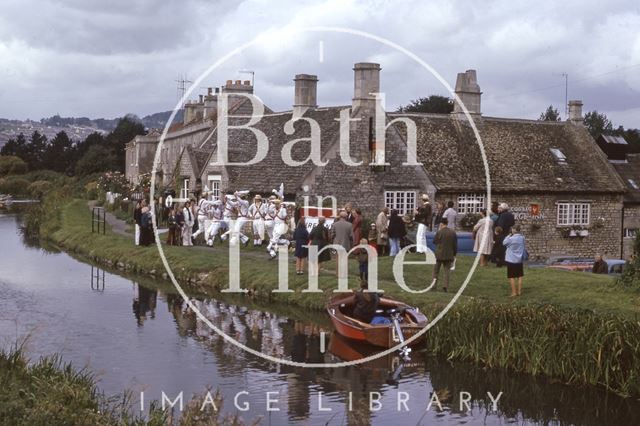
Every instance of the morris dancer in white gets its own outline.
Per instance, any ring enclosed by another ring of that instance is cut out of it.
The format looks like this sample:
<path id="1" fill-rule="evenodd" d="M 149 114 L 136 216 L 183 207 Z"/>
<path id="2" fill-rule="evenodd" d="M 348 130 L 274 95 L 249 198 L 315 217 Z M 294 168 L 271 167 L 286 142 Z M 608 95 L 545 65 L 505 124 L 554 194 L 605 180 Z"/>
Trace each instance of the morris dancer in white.
<path id="1" fill-rule="evenodd" d="M 227 231 L 222 234 L 221 239 L 222 241 L 226 241 L 230 233 L 231 227 L 231 223 L 234 219 L 236 214 L 236 210 L 237 202 L 234 195 L 226 194 L 224 197 L 224 202 L 223 219 L 222 221 L 223 225 Z"/>
<path id="2" fill-rule="evenodd" d="M 184 205 L 183 212 L 184 217 L 183 234 L 182 233 L 183 241 L 183 246 L 193 246 L 192 239 L 192 230 L 194 223 L 194 218 L 192 213 L 190 201 L 186 201 Z"/>
<path id="3" fill-rule="evenodd" d="M 203 194 L 199 201 L 198 200 L 196 215 L 197 219 L 198 227 L 197 231 L 192 234 L 192 238 L 195 239 L 199 234 L 205 233 L 206 229 L 205 222 L 208 219 L 207 214 L 207 210 L 209 206 L 210 202 L 206 198 L 207 193 L 203 193 Z"/>
<path id="4" fill-rule="evenodd" d="M 242 244 L 246 246 L 249 241 L 249 237 L 242 232 L 244 225 L 248 222 L 249 218 L 249 202 L 245 199 L 249 191 L 238 191 L 234 193 L 236 200 L 237 218 L 234 225 L 233 234 L 230 243 L 236 244 L 235 243 L 239 237 Z"/>
<path id="5" fill-rule="evenodd" d="M 265 227 L 266 205 L 262 202 L 262 198 L 259 194 L 254 197 L 254 202 L 249 208 L 249 218 L 252 219 L 253 231 L 253 246 L 261 246 L 264 239 Z"/>
<path id="6" fill-rule="evenodd" d="M 209 217 L 210 224 L 205 234 L 205 238 L 208 246 L 213 246 L 216 237 L 221 229 L 226 230 L 225 225 L 223 221 L 223 216 L 224 206 L 220 200 L 210 202 L 208 206 L 207 213 L 208 219 Z"/>
<path id="7" fill-rule="evenodd" d="M 287 209 L 282 203 L 280 199 L 276 199 L 274 203 L 276 211 L 274 229 L 272 238 L 268 247 L 270 258 L 272 259 L 276 258 L 278 246 L 283 246 L 285 247 L 289 245 L 289 241 L 284 237 L 288 231 L 287 214 Z"/>
<path id="8" fill-rule="evenodd" d="M 277 198 L 273 195 L 269 197 L 268 203 L 265 207 L 265 217 L 264 221 L 265 229 L 269 243 L 273 236 L 274 222 L 276 211 L 274 202 Z"/>

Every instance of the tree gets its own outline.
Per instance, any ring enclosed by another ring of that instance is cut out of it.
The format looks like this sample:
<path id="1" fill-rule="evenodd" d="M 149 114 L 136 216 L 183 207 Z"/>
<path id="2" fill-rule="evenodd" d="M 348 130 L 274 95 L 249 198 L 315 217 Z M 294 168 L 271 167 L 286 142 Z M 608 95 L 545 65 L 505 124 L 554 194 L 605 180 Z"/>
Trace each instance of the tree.
<path id="1" fill-rule="evenodd" d="M 447 97 L 436 95 L 431 95 L 428 97 L 410 101 L 410 104 L 406 106 L 400 106 L 397 111 L 405 113 L 415 112 L 420 113 L 430 113 L 447 114 L 452 112 L 454 105 L 453 100 Z"/>
<path id="2" fill-rule="evenodd" d="M 603 134 L 608 135 L 613 134 L 613 126 L 611 122 L 604 113 L 599 113 L 595 110 L 586 113 L 584 117 L 584 124 L 591 135 L 595 138 Z"/>
<path id="3" fill-rule="evenodd" d="M 27 142 L 23 134 L 21 132 L 16 139 L 9 139 L 4 146 L 0 150 L 0 155 L 7 155 L 19 157 L 24 161 L 26 157 L 27 149 Z"/>
<path id="4" fill-rule="evenodd" d="M 107 135 L 106 140 L 108 147 L 114 152 L 117 163 L 116 170 L 124 171 L 125 165 L 125 145 L 138 135 L 144 135 L 146 132 L 143 124 L 136 120 L 136 117 L 132 116 L 126 116 L 120 119 L 115 129 Z"/>
<path id="5" fill-rule="evenodd" d="M 541 121 L 560 121 L 561 119 L 560 114 L 556 108 L 555 108 L 551 105 L 549 105 L 545 112 L 541 113 L 539 119 Z"/>
<path id="6" fill-rule="evenodd" d="M 27 146 L 26 154 L 26 158 L 23 158 L 28 165 L 30 170 L 37 170 L 43 168 L 44 164 L 43 158 L 46 150 L 48 141 L 46 136 L 37 131 L 34 131 Z"/>
<path id="7" fill-rule="evenodd" d="M 74 149 L 73 143 L 65 131 L 61 131 L 53 138 L 47 147 L 43 156 L 43 165 L 45 168 L 59 172 L 73 171 L 69 168 L 75 160 Z"/>
<path id="8" fill-rule="evenodd" d="M 106 145 L 91 145 L 84 155 L 79 159 L 75 166 L 75 173 L 79 175 L 87 175 L 98 172 L 108 171 L 118 167 L 116 156 L 113 153 Z"/>

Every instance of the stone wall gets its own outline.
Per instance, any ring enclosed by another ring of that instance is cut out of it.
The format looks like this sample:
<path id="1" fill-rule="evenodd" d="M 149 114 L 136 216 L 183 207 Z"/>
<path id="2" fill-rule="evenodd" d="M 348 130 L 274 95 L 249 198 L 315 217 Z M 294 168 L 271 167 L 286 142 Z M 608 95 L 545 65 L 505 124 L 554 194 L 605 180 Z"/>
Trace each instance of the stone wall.
<path id="1" fill-rule="evenodd" d="M 633 229 L 640 230 L 640 205 L 626 205 L 624 211 L 624 228 L 628 228 Z M 628 259 L 633 253 L 634 238 L 623 238 L 623 259 Z"/>
<path id="2" fill-rule="evenodd" d="M 527 247 L 532 260 L 545 260 L 555 256 L 577 256 L 587 258 L 592 258 L 600 252 L 609 258 L 620 258 L 622 238 L 621 234 L 622 224 L 622 195 L 608 194 L 603 195 L 597 194 L 556 194 L 512 193 L 510 194 L 492 194 L 492 201 L 506 202 L 516 217 L 516 222 L 522 226 L 522 231 L 527 241 Z M 583 237 L 568 237 L 566 228 L 557 226 L 557 202 L 591 202 L 590 225 L 585 227 L 590 235 Z M 458 193 L 438 193 L 435 200 L 445 202 L 452 199 L 457 206 Z M 540 209 L 540 215 L 534 219 L 529 213 L 531 204 L 537 204 Z"/>

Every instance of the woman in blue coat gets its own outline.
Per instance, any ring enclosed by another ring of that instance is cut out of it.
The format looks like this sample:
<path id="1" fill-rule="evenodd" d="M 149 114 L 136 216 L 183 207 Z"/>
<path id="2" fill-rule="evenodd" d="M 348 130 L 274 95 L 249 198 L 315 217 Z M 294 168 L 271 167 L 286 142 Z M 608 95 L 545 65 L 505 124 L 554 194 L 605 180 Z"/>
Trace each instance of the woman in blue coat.
<path id="1" fill-rule="evenodd" d="M 304 275 L 304 269 L 305 261 L 308 257 L 308 248 L 303 246 L 308 245 L 309 241 L 309 233 L 306 227 L 305 219 L 301 218 L 298 223 L 294 232 L 293 238 L 295 241 L 295 251 L 294 255 L 296 258 L 296 275 Z"/>

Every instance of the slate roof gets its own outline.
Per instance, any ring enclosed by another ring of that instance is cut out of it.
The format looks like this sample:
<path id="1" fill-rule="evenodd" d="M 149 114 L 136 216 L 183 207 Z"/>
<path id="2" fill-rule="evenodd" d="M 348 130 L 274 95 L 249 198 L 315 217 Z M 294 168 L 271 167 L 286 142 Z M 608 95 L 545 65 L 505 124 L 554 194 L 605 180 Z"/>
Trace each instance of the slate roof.
<path id="1" fill-rule="evenodd" d="M 552 122 L 482 117 L 476 121 L 488 162 L 493 191 L 502 192 L 625 192 L 625 187 L 613 168 L 584 127 L 567 122 Z M 418 160 L 423 163 L 427 173 L 440 191 L 486 191 L 485 172 L 479 148 L 470 125 L 463 119 L 458 118 L 455 114 L 389 114 L 390 119 L 401 116 L 412 118 L 417 126 Z M 566 158 L 566 162 L 560 163 L 551 151 L 551 147 L 560 150 Z M 398 125 L 400 132 L 406 137 L 405 125 Z"/>
<path id="2" fill-rule="evenodd" d="M 625 194 L 624 199 L 625 203 L 640 204 L 640 189 L 636 189 L 629 181 L 629 179 L 633 180 L 640 187 L 640 154 L 627 154 L 627 162 L 614 162 L 612 164 L 622 179 L 627 188 L 628 192 Z"/>
<path id="3" fill-rule="evenodd" d="M 210 150 L 194 148 L 193 146 L 187 145 L 185 149 L 190 161 L 191 166 L 193 170 L 194 176 L 200 176 L 204 170 L 207 164 L 210 154 Z"/>
<path id="4" fill-rule="evenodd" d="M 310 134 L 310 124 L 303 120 L 296 121 L 294 125 L 295 132 L 290 135 L 285 133 L 285 125 L 292 117 L 292 111 L 287 112 L 266 114 L 253 127 L 265 133 L 269 142 L 269 149 L 266 157 L 258 164 L 251 166 L 226 166 L 230 182 L 233 182 L 234 188 L 241 190 L 249 190 L 260 193 L 269 193 L 283 182 L 286 195 L 299 192 L 304 178 L 316 166 L 311 162 L 296 167 L 292 167 L 285 164 L 282 158 L 282 148 L 288 142 L 301 138 L 308 138 Z M 311 118 L 319 124 L 321 131 L 321 156 L 323 157 L 334 140 L 339 137 L 339 122 L 334 119 L 339 118 L 340 109 L 349 108 L 344 106 L 327 108 L 310 109 L 302 116 Z M 256 141 L 254 135 L 247 130 L 229 129 L 228 141 L 229 149 L 229 162 L 248 162 L 256 155 Z M 306 141 L 301 141 L 293 146 L 291 156 L 294 161 L 304 161 L 310 155 L 310 143 Z M 248 117 L 236 117 L 229 117 L 229 124 L 236 125 L 247 122 Z M 218 134 L 214 132 L 209 144 L 203 148 L 213 152 Z M 212 157 L 210 161 L 216 160 Z"/>

